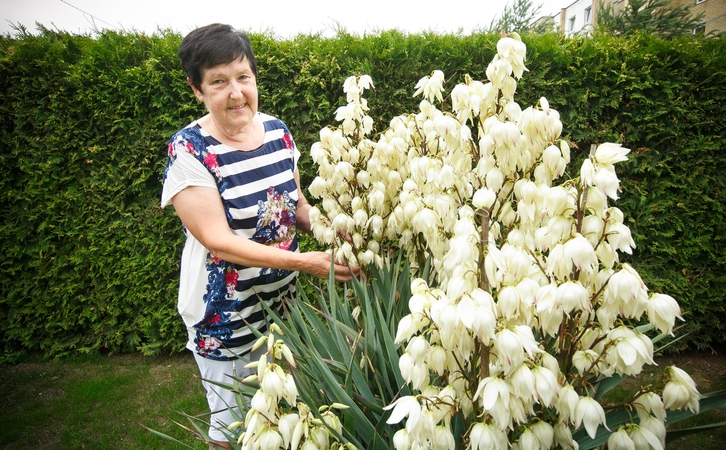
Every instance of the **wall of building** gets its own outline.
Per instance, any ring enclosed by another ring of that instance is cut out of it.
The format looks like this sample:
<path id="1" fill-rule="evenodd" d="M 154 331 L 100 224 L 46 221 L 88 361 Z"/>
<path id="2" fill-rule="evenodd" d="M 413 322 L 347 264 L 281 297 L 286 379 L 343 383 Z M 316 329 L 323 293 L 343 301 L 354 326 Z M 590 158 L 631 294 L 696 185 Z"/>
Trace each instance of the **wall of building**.
<path id="1" fill-rule="evenodd" d="M 691 9 L 692 14 L 697 15 L 704 12 L 704 20 L 703 18 L 704 30 L 698 30 L 707 33 L 715 32 L 716 33 L 726 31 L 726 0 L 672 0 L 672 4 L 677 5 L 685 5 L 689 4 L 693 5 Z"/>
<path id="2" fill-rule="evenodd" d="M 561 9 L 559 14 L 553 16 L 556 30 L 563 30 L 566 36 L 570 36 L 579 33 L 588 33 L 591 27 L 593 18 L 592 12 L 593 8 L 593 0 L 577 0 Z"/>
<path id="3" fill-rule="evenodd" d="M 577 0 L 568 4 L 564 1 L 565 6 L 559 12 L 551 17 L 554 22 L 554 30 L 564 30 L 565 35 L 570 36 L 580 33 L 588 33 L 592 28 L 592 24 L 596 22 L 600 0 Z M 694 32 L 717 33 L 726 31 L 726 0 L 671 0 L 672 5 L 684 5 L 689 4 L 693 5 L 691 9 L 692 14 L 697 15 L 704 12 L 703 28 Z M 614 13 L 628 6 L 628 0 L 603 0 L 611 3 Z M 587 12 L 589 8 L 589 22 Z"/>

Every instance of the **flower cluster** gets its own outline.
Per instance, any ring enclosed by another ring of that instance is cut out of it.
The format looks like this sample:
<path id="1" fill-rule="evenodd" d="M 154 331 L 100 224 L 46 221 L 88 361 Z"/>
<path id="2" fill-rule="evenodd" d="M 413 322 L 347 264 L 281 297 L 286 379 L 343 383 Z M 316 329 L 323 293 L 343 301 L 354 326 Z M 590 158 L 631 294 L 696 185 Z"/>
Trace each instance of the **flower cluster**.
<path id="1" fill-rule="evenodd" d="M 507 448 L 578 448 L 571 431 L 583 427 L 592 438 L 600 426 L 607 426 L 605 413 L 597 398 L 598 382 L 614 375 L 637 375 L 646 364 L 654 364 L 652 340 L 632 324 L 644 318 L 658 331 L 671 335 L 676 319 L 682 320 L 678 303 L 670 296 L 650 292 L 635 269 L 619 260 L 620 252 L 631 254 L 635 245 L 621 211 L 608 203 L 617 199 L 620 188 L 614 165 L 627 160 L 628 149 L 608 142 L 595 147 L 581 166 L 579 178 L 558 183 L 570 161 L 570 145 L 560 137 L 563 128 L 558 114 L 543 96 L 536 106 L 523 109 L 514 100 L 518 80 L 525 71 L 526 46 L 516 34 L 500 39 L 495 57 L 486 71 L 488 82 L 474 81 L 468 76 L 446 96 L 444 73 L 437 71 L 419 81 L 414 95 L 422 95 L 418 113 L 396 117 L 375 142 L 367 137 L 372 129 L 362 91 L 372 85 L 369 77 L 349 78 L 344 87 L 349 102 L 335 117 L 343 124 L 336 129 L 324 128 L 312 151 L 320 173 L 310 190 L 323 206 L 310 214 L 314 232 L 320 241 L 332 244 L 343 231 L 352 239 L 337 241 L 336 258 L 363 264 L 384 262 L 379 252 L 388 239 L 407 251 L 414 270 L 422 268 L 422 254 L 431 261 L 432 275 L 413 280 L 409 314 L 399 323 L 396 341 L 406 345 L 399 363 L 402 376 L 417 394 L 397 399 L 388 408 L 392 410 L 388 423 L 407 422 L 394 439 L 395 449 L 452 448 L 452 416 L 458 411 L 468 423 L 465 441 L 470 449 Z M 667 369 L 669 381 L 662 390 L 647 390 L 629 405 L 636 408 L 640 418 L 612 433 L 610 448 L 628 447 L 627 440 L 663 448 L 665 409 L 698 409 L 699 393 L 689 375 L 673 366 Z M 444 111 L 444 99 L 451 100 L 451 111 Z"/>
<path id="2" fill-rule="evenodd" d="M 242 429 L 237 444 L 244 450 L 277 450 L 281 449 L 300 450 L 319 450 L 351 448 L 349 444 L 339 442 L 331 430 L 341 436 L 342 428 L 340 420 L 334 413 L 333 409 L 344 409 L 348 406 L 337 404 L 321 407 L 316 416 L 307 405 L 298 401 L 297 397 L 298 393 L 293 377 L 284 367 L 296 367 L 292 353 L 281 339 L 276 339 L 273 333 L 282 334 L 278 325 L 272 324 L 268 335 L 260 338 L 255 344 L 254 350 L 267 343 L 267 352 L 261 355 L 259 361 L 251 362 L 247 367 L 257 367 L 257 374 L 242 380 L 243 384 L 257 380 L 259 388 L 250 401 L 249 408 L 243 421 L 233 423 L 228 426 L 229 430 Z"/>

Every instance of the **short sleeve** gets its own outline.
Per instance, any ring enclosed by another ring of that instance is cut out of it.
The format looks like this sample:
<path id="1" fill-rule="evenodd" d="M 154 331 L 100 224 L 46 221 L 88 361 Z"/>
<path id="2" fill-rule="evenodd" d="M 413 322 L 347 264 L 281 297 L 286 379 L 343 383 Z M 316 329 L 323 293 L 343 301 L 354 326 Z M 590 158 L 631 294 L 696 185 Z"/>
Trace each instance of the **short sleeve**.
<path id="1" fill-rule="evenodd" d="M 298 163 L 300 159 L 301 155 L 301 154 L 297 147 L 294 144 L 293 150 L 294 170 L 297 170 L 298 168 Z"/>
<path id="2" fill-rule="evenodd" d="M 191 186 L 217 188 L 214 176 L 207 169 L 193 154 L 187 151 L 177 151 L 174 159 L 170 162 L 166 172 L 162 190 L 161 203 L 162 208 L 168 205 L 171 201 L 173 197 L 184 189 Z"/>

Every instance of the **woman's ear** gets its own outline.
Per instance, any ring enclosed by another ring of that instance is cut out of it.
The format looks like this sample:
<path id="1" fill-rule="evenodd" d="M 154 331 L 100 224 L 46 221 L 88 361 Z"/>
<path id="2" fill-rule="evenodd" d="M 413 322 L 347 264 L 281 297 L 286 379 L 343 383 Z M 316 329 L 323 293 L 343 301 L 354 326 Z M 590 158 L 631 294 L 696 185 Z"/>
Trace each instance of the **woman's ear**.
<path id="1" fill-rule="evenodd" d="M 194 86 L 190 78 L 188 77 L 187 76 L 186 80 L 188 84 L 191 88 L 194 94 L 197 98 L 199 101 L 204 102 L 204 97 L 202 92 Z"/>

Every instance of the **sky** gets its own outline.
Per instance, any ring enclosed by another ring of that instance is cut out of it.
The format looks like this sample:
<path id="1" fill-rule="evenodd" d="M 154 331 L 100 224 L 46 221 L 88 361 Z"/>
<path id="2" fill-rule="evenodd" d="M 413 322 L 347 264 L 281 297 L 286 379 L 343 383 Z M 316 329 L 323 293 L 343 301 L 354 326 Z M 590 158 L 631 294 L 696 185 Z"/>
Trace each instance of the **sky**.
<path id="1" fill-rule="evenodd" d="M 216 22 L 227 23 L 245 32 L 270 32 L 276 37 L 286 39 L 301 34 L 321 33 L 325 36 L 333 36 L 338 29 L 344 29 L 350 33 L 360 35 L 394 28 L 409 33 L 428 31 L 442 33 L 463 31 L 464 35 L 488 25 L 502 12 L 507 0 L 456 0 L 452 1 L 420 0 L 366 0 L 362 1 L 326 0 L 211 0 L 0 0 L 0 34 L 13 33 L 13 25 L 22 24 L 30 33 L 36 33 L 36 21 L 46 27 L 81 34 L 91 33 L 95 29 L 110 29 L 145 32 L 150 35 L 159 29 L 169 28 L 184 35 L 196 27 Z M 541 15 L 552 15 L 575 0 L 534 0 L 534 4 L 543 4 Z"/>

